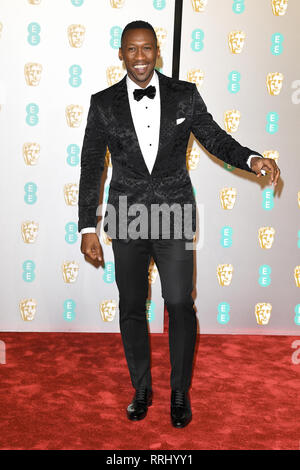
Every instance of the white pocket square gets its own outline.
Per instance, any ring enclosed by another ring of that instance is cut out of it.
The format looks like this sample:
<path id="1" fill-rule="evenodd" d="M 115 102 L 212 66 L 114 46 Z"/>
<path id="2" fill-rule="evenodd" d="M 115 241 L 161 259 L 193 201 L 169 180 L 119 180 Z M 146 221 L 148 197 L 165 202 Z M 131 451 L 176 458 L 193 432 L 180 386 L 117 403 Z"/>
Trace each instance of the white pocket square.
<path id="1" fill-rule="evenodd" d="M 185 120 L 185 117 L 181 118 L 176 119 L 176 125 L 180 124 L 181 123 Z"/>

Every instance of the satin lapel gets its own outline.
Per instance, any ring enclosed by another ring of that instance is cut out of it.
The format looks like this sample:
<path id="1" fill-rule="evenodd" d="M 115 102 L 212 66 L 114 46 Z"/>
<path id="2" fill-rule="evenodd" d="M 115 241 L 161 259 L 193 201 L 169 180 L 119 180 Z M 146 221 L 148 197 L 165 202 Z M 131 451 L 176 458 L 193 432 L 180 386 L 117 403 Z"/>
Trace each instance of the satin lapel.
<path id="1" fill-rule="evenodd" d="M 170 79 L 159 72 L 158 73 L 160 89 L 161 113 L 159 141 L 158 151 L 151 175 L 155 173 L 159 173 L 159 168 L 162 157 L 162 151 L 164 147 L 169 141 L 174 131 L 176 124 L 176 110 L 177 104 L 174 95 L 175 95 L 174 91 L 171 87 L 171 79 Z"/>
<path id="2" fill-rule="evenodd" d="M 130 107 L 128 96 L 126 80 L 126 75 L 117 85 L 115 95 L 113 101 L 113 114 L 117 123 L 116 130 L 128 155 L 129 155 L 130 160 L 129 164 L 142 174 L 149 176 L 149 172 L 140 148 L 132 117 Z"/>

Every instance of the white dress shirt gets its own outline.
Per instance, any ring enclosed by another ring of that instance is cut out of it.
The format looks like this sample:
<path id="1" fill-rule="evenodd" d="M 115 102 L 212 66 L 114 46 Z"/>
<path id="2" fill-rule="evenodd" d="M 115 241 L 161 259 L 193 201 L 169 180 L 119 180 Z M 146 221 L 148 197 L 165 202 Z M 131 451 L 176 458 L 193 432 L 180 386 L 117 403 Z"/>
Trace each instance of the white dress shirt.
<path id="1" fill-rule="evenodd" d="M 155 98 L 151 99 L 145 95 L 140 101 L 135 100 L 133 93 L 135 89 L 142 88 L 130 79 L 128 74 L 126 78 L 127 89 L 131 113 L 137 137 L 143 157 L 150 174 L 151 174 L 157 154 L 159 141 L 160 123 L 160 98 L 159 79 L 155 70 L 153 76 L 148 86 L 155 86 L 156 90 Z M 96 233 L 96 227 L 85 227 L 80 232 L 81 234 L 88 233 Z M 250 155 L 247 161 L 248 166 L 250 167 L 251 158 L 258 155 Z"/>

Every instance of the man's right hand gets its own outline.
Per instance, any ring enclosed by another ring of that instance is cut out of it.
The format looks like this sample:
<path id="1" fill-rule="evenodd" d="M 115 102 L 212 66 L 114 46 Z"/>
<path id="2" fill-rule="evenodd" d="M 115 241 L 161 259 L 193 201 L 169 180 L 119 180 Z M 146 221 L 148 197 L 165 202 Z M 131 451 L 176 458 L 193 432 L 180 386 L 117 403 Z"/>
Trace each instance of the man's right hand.
<path id="1" fill-rule="evenodd" d="M 93 262 L 94 265 L 95 261 L 99 267 L 100 264 L 103 268 L 104 266 L 104 260 L 102 248 L 97 234 L 95 233 L 86 233 L 82 235 L 81 246 L 81 252 L 86 256 L 87 260 Z"/>

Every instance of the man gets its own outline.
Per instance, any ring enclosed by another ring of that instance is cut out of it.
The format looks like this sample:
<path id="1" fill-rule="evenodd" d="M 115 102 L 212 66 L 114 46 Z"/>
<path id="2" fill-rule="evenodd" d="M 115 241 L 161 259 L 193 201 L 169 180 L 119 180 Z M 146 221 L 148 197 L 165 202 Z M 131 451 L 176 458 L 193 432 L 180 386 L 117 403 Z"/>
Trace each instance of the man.
<path id="1" fill-rule="evenodd" d="M 117 209 L 118 234 L 109 227 L 115 261 L 116 282 L 119 292 L 120 329 L 126 358 L 135 394 L 126 414 L 130 420 L 144 419 L 152 402 L 152 390 L 148 334 L 145 307 L 148 291 L 148 267 L 152 255 L 159 271 L 163 295 L 169 315 L 169 336 L 171 371 L 171 420 L 174 427 L 182 428 L 191 421 L 192 415 L 189 396 L 197 325 L 191 294 L 193 287 L 193 251 L 185 247 L 186 239 L 191 239 L 195 230 L 195 220 L 196 206 L 190 178 L 186 166 L 186 150 L 191 130 L 203 146 L 213 154 L 229 164 L 260 175 L 262 170 L 268 171 L 272 182 L 276 185 L 279 177 L 279 169 L 273 160 L 262 158 L 261 154 L 242 146 L 214 122 L 194 84 L 167 77 L 154 69 L 160 54 L 154 29 L 150 24 L 143 21 L 135 21 L 124 27 L 118 58 L 126 65 L 127 74 L 120 82 L 92 96 L 81 156 L 81 172 L 79 194 L 79 218 L 78 229 L 82 234 L 81 250 L 90 261 L 103 263 L 103 253 L 95 228 L 97 224 L 96 210 L 98 205 L 101 174 L 104 168 L 104 161 L 107 145 L 110 150 L 113 168 L 107 206 L 111 205 Z M 126 196 L 130 208 L 135 204 L 151 209 L 156 204 L 176 205 L 181 208 L 188 204 L 192 209 L 192 215 L 189 219 L 189 233 L 172 218 L 167 239 L 159 226 L 158 236 L 152 236 L 152 226 L 145 224 L 150 218 L 143 219 L 141 236 L 137 238 L 131 229 L 132 216 L 125 219 L 119 209 L 121 196 Z"/>

